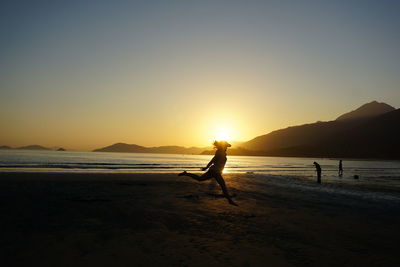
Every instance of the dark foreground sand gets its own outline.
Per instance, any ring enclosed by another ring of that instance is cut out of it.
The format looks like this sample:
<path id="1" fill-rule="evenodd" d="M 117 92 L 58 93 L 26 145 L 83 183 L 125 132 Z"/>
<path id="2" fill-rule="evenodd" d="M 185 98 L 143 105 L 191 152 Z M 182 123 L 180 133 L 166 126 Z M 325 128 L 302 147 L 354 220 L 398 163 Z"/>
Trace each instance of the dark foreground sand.
<path id="1" fill-rule="evenodd" d="M 400 240 L 400 206 L 393 191 L 394 199 L 385 199 L 367 189 L 357 189 L 355 194 L 338 191 L 335 185 L 318 185 L 305 181 L 305 188 L 286 186 L 290 178 L 281 183 L 277 177 L 261 178 L 255 175 L 235 174 L 226 175 L 227 183 L 240 207 L 233 207 L 217 194 L 221 192 L 216 184 L 208 182 L 199 183 L 170 174 L 0 174 L 0 191 L 1 231 L 0 248 L 1 266 L 400 266 L 399 244 Z"/>

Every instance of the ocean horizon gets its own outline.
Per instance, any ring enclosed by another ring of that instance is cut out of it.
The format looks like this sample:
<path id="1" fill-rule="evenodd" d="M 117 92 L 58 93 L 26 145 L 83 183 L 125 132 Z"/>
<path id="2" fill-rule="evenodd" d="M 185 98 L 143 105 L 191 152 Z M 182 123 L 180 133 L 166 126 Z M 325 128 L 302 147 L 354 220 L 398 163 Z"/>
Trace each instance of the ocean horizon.
<path id="1" fill-rule="evenodd" d="M 184 170 L 191 172 L 201 172 L 200 168 L 205 166 L 213 156 L 207 155 L 150 154 L 144 153 L 87 152 L 67 151 L 43 151 L 21 150 L 0 150 L 0 172 L 35 172 L 58 173 L 178 173 Z M 314 158 L 283 157 L 247 156 L 230 156 L 228 151 L 228 160 L 223 174 L 236 173 L 242 173 L 264 175 L 289 176 L 309 180 L 315 180 L 315 169 L 312 163 L 316 161 L 321 165 L 323 182 L 357 185 L 361 184 L 374 185 L 380 185 L 400 189 L 400 161 L 390 160 L 357 160 L 351 159 L 343 160 L 344 168 L 344 177 L 338 177 L 338 159 Z M 360 180 L 354 179 L 354 175 L 358 175 Z"/>

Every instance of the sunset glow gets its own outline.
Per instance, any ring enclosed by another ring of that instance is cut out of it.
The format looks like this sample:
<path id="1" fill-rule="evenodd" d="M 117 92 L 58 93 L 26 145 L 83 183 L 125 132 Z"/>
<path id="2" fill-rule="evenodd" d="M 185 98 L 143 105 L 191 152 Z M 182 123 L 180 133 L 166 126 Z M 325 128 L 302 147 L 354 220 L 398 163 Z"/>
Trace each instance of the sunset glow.
<path id="1" fill-rule="evenodd" d="M 51 1 L 47 0 L 2 0 L 0 12 L 0 193 L 2 266 L 84 267 L 165 266 L 400 266 L 398 249 L 400 212 L 400 0 L 245 0 L 94 0 Z"/>
<path id="2" fill-rule="evenodd" d="M 274 1 L 196 1 L 171 2 L 103 1 L 98 2 L 72 1 L 21 5 L 12 1 L 4 5 L 0 29 L 2 42 L 0 116 L 0 145 L 19 146 L 38 144 L 48 147 L 63 147 L 73 150 L 89 150 L 119 142 L 149 146 L 173 145 L 207 147 L 216 139 L 227 139 L 231 141 L 246 141 L 278 129 L 294 125 L 330 120 L 364 103 L 376 100 L 400 107 L 399 75 L 396 70 L 400 69 L 398 30 L 400 26 L 397 9 L 390 5 L 381 5 L 379 1 L 360 4 L 310 1 L 300 4 L 296 1 L 291 4 Z"/>
<path id="3" fill-rule="evenodd" d="M 218 141 L 223 140 L 228 141 L 232 141 L 233 139 L 233 135 L 232 131 L 228 128 L 217 128 L 214 136 L 216 137 L 214 139 Z"/>

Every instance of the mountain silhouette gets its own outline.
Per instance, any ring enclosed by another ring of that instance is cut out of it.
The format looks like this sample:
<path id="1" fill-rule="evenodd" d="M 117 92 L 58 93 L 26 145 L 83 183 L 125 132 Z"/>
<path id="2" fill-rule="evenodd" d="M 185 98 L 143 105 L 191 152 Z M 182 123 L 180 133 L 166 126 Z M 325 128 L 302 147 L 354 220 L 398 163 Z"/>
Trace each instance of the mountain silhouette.
<path id="1" fill-rule="evenodd" d="M 146 148 L 145 147 L 133 144 L 119 143 L 115 143 L 115 144 L 102 148 L 96 149 L 92 151 L 95 152 L 123 152 L 127 153 L 131 152 L 136 153 L 141 153 L 146 152 Z"/>
<path id="2" fill-rule="evenodd" d="M 393 108 L 386 104 L 375 101 L 362 106 L 354 111 L 344 114 L 334 121 L 320 122 L 290 127 L 272 132 L 268 134 L 260 136 L 242 144 L 243 148 L 249 150 L 247 155 L 251 155 L 254 150 L 254 155 L 283 156 L 312 157 L 346 157 L 369 158 L 400 158 L 398 151 L 400 148 L 400 111 Z M 382 113 L 384 109 L 390 111 Z"/>
<path id="3" fill-rule="evenodd" d="M 395 110 L 395 108 L 385 103 L 380 103 L 376 101 L 371 102 L 363 105 L 355 110 L 352 111 L 344 114 L 338 117 L 336 120 L 347 120 L 352 119 L 369 118 L 378 116 L 386 113 Z"/>
<path id="4" fill-rule="evenodd" d="M 298 126 L 294 126 L 274 131 L 268 134 L 260 136 L 246 142 L 240 142 L 228 150 L 230 155 L 276 156 L 313 157 L 382 158 L 400 158 L 400 138 L 400 111 L 386 104 L 373 101 L 343 115 L 332 121 L 312 123 Z M 189 148 L 178 146 L 145 147 L 133 144 L 117 143 L 106 147 L 92 150 L 96 152 L 115 152 L 148 153 L 191 154 L 215 154 L 211 148 L 203 148 L 193 147 Z"/>
<path id="5" fill-rule="evenodd" d="M 199 154 L 207 148 L 202 148 L 192 147 L 188 148 L 180 146 L 170 146 L 150 147 L 146 147 L 133 144 L 117 143 L 106 147 L 93 150 L 93 152 L 113 152 L 136 153 L 154 153 L 177 154 Z"/>
<path id="6" fill-rule="evenodd" d="M 319 122 L 297 126 L 293 126 L 283 129 L 277 130 L 265 135 L 260 136 L 242 144 L 242 147 L 246 149 L 253 150 L 270 151 L 290 147 L 304 146 L 305 145 L 320 143 L 344 131 L 345 131 L 365 122 L 364 118 L 359 120 L 352 120 Z"/>
<path id="7" fill-rule="evenodd" d="M 230 155 L 249 156 L 265 156 L 266 152 L 264 151 L 252 150 L 246 149 L 242 147 L 237 147 L 231 146 L 233 147 L 229 148 L 228 153 Z M 201 151 L 201 155 L 213 155 L 215 154 L 215 150 L 210 148 L 211 149 L 205 150 L 202 153 Z"/>
<path id="8" fill-rule="evenodd" d="M 29 146 L 25 146 L 16 148 L 16 149 L 27 150 L 51 150 L 51 149 L 38 145 L 27 145 Z"/>
<path id="9" fill-rule="evenodd" d="M 335 148 L 342 148 L 340 152 L 350 157 L 361 157 L 392 158 L 400 158 L 400 109 L 399 109 L 389 112 L 360 124 L 353 128 L 341 133 L 332 140 L 329 146 L 327 142 L 323 147 L 328 151 L 335 153 Z"/>
<path id="10" fill-rule="evenodd" d="M 340 116 L 335 120 L 324 122 L 319 122 L 290 127 L 259 136 L 246 142 L 233 142 L 233 147 L 229 149 L 229 155 L 280 156 L 308 157 L 388 158 L 400 160 L 400 109 L 396 109 L 387 104 L 373 101 Z M 211 147 L 195 147 L 169 146 L 147 147 L 134 144 L 117 143 L 92 151 L 96 152 L 154 153 L 179 154 L 215 154 Z M 30 145 L 15 149 L 36 150 L 51 150 L 39 145 Z M 7 146 L 0 146 L 0 149 L 14 149 Z M 64 150 L 59 147 L 59 151 Z"/>

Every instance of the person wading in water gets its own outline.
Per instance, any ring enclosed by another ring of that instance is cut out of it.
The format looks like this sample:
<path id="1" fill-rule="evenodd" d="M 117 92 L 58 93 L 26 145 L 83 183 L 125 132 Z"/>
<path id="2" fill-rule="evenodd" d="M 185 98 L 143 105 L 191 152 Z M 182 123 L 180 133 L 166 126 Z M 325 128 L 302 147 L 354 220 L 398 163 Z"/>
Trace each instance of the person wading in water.
<path id="1" fill-rule="evenodd" d="M 204 171 L 208 169 L 209 170 L 200 176 L 195 174 L 186 172 L 179 173 L 178 176 L 187 176 L 192 178 L 198 181 L 204 181 L 213 178 L 217 181 L 229 203 L 229 204 L 233 205 L 238 206 L 231 198 L 229 194 L 224 180 L 222 176 L 222 173 L 227 160 L 226 153 L 227 148 L 232 146 L 228 142 L 224 141 L 215 141 L 213 144 L 216 149 L 215 155 L 207 165 L 207 166 L 201 169 Z"/>
<path id="2" fill-rule="evenodd" d="M 343 164 L 341 159 L 339 162 L 339 169 L 338 176 L 341 177 L 343 176 Z"/>
<path id="3" fill-rule="evenodd" d="M 313 162 L 314 166 L 315 164 L 317 175 L 317 182 L 320 183 L 321 183 L 321 173 L 322 171 L 320 166 L 317 162 Z"/>

